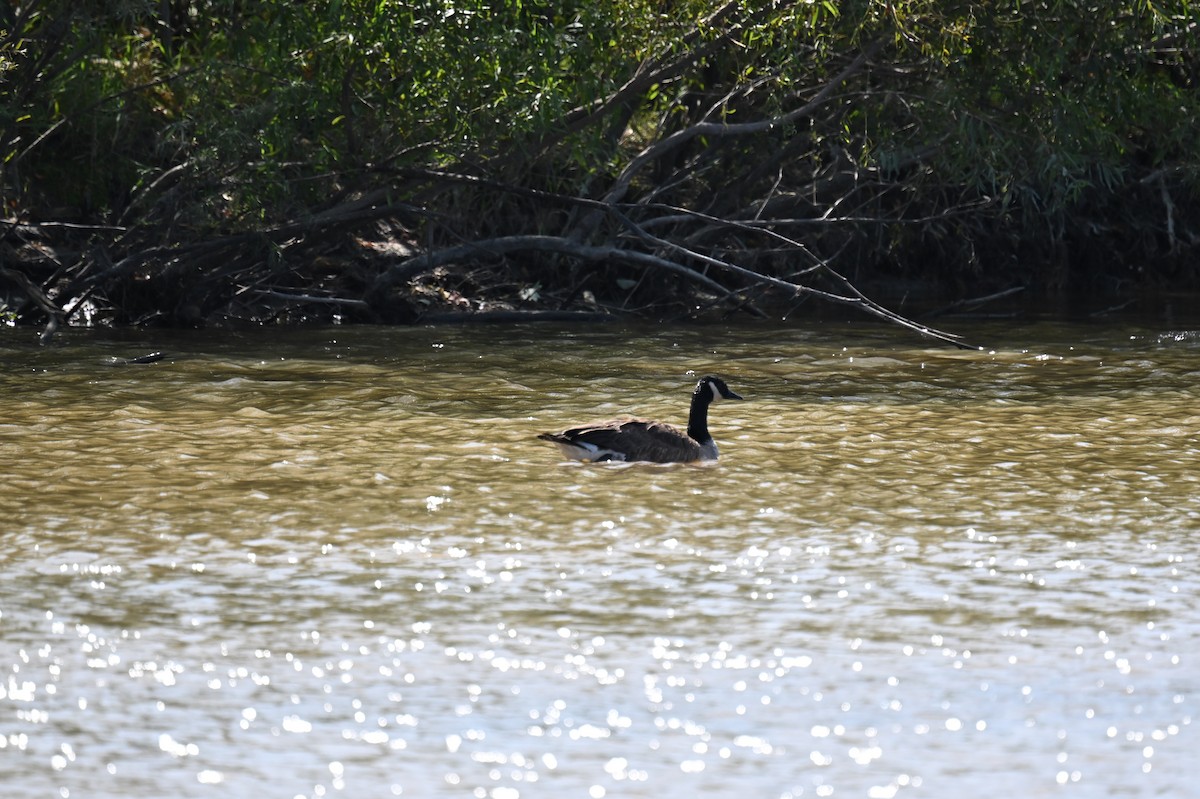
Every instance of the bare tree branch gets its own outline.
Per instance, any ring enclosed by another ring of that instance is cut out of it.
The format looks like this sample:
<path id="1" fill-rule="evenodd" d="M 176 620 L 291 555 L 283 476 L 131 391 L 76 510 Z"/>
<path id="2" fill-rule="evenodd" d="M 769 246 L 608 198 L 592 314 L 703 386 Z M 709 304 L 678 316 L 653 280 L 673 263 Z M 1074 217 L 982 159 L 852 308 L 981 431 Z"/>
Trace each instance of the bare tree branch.
<path id="1" fill-rule="evenodd" d="M 844 68 L 832 78 L 805 104 L 783 115 L 754 122 L 728 124 L 713 122 L 701 122 L 679 131 L 647 147 L 627 165 L 603 199 L 606 204 L 621 202 L 635 176 L 648 164 L 689 141 L 701 136 L 712 137 L 741 136 L 770 131 L 789 125 L 811 114 L 830 97 L 837 88 L 866 65 L 882 46 L 882 42 L 875 42 L 862 51 Z"/>

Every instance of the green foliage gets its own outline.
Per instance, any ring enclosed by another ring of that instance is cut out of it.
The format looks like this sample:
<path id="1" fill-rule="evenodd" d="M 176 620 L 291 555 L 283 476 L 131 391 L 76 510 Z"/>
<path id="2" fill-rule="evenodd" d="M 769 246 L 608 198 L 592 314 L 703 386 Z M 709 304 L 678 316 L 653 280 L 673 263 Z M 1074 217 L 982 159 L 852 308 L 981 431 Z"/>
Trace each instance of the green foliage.
<path id="1" fill-rule="evenodd" d="M 208 2 L 174 3 L 165 19 L 158 3 L 123 3 L 116 14 L 64 0 L 44 3 L 0 51 L 20 86 L 6 81 L 5 105 L 15 112 L 0 123 L 6 170 L 4 192 L 11 201 L 52 191 L 98 212 L 118 212 L 129 195 L 181 162 L 212 186 L 214 212 L 228 220 L 309 204 L 366 166 L 415 160 L 430 165 L 455 163 L 542 134 L 571 108 L 608 93 L 636 62 L 687 28 L 704 3 L 679 3 L 681 15 L 666 19 L 652 2 L 492 3 L 479 0 L 403 3 L 392 0 L 344 0 L 330 3 Z M 63 33 L 61 45 L 40 53 L 52 28 Z M 48 81 L 32 74 L 45 58 L 53 62 Z M 16 172 L 19 162 L 36 167 Z"/>
<path id="2" fill-rule="evenodd" d="M 811 97 L 858 52 L 879 45 L 873 63 L 807 116 L 749 138 L 702 137 L 677 150 L 678 160 L 639 178 L 633 194 L 732 211 L 767 192 L 807 194 L 819 205 L 867 208 L 864 175 L 876 176 L 871 213 L 931 213 L 981 199 L 1000 222 L 1061 234 L 1072 211 L 1166 171 L 1194 191 L 1200 180 L 1198 13 L 1187 0 L 1088 2 L 1084 0 L 800 0 L 752 0 L 727 7 L 698 0 L 607 0 L 603 2 L 531 0 L 340 0 L 283 4 L 264 0 L 121 0 L 115 3 L 45 0 L 18 5 L 0 24 L 0 194 L 9 215 L 72 207 L 88 219 L 156 226 L 163 239 L 266 226 L 318 209 L 348 192 L 372 187 L 407 168 L 453 168 L 537 188 L 593 193 L 623 171 L 641 150 L 700 121 L 736 124 L 784 115 Z M 662 76 L 589 120 L 586 114 L 651 68 L 663 68 Z M 856 194 L 842 191 L 828 175 L 854 172 Z M 687 53 L 677 70 L 664 67 Z"/>
<path id="3" fill-rule="evenodd" d="M 1090 3 L 1079 0 L 1014 0 L 996 3 L 899 3 L 897 28 L 908 50 L 918 53 L 929 72 L 916 108 L 914 135 L 928 142 L 945 139 L 942 178 L 971 184 L 986 193 L 1022 192 L 1035 199 L 1039 211 L 1065 208 L 1092 188 L 1114 190 L 1133 166 L 1160 168 L 1196 164 L 1197 52 L 1176 45 L 1194 41 L 1197 14 L 1185 3 Z M 1172 36 L 1182 40 L 1164 47 Z"/>

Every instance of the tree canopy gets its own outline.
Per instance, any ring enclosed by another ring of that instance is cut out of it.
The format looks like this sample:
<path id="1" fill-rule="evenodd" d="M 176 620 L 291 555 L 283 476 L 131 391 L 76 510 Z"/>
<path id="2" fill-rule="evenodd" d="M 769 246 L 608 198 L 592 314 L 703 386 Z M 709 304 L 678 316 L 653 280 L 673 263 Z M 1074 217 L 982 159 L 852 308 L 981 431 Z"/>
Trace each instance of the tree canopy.
<path id="1" fill-rule="evenodd" d="M 410 321 L 448 310 L 527 309 L 681 317 L 785 307 L 814 294 L 887 316 L 858 286 L 892 297 L 914 290 L 941 302 L 1021 288 L 1043 295 L 1108 296 L 1200 288 L 1200 52 L 1200 14 L 1187 0 L 957 0 L 651 1 L 331 0 L 319 3 L 271 3 L 252 0 L 29 0 L 0 8 L 0 296 L 10 320 L 172 324 L 333 318 Z"/>

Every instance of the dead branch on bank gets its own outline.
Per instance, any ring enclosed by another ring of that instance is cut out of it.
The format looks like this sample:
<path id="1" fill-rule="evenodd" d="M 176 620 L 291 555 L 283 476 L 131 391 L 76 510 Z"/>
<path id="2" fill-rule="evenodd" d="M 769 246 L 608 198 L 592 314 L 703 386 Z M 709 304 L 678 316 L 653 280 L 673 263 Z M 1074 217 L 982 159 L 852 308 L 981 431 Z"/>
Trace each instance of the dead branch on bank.
<path id="1" fill-rule="evenodd" d="M 397 284 L 442 265 L 485 255 L 495 257 L 520 253 L 553 252 L 584 261 L 601 263 L 620 261 L 674 273 L 716 294 L 719 301 L 736 301 L 756 316 L 763 317 L 764 313 L 748 302 L 739 288 L 727 286 L 697 270 L 663 256 L 618 246 L 587 246 L 560 237 L 544 236 L 511 236 L 470 243 L 418 256 L 392 266 L 378 278 L 367 293 L 367 303 L 375 307 L 387 302 L 388 292 Z M 676 251 L 689 260 L 720 269 L 751 284 L 757 283 L 779 290 L 792 297 L 806 295 L 857 308 L 869 314 L 927 337 L 965 349 L 979 349 L 962 341 L 960 336 L 933 328 L 903 317 L 868 298 L 847 279 L 826 264 L 820 263 L 815 266 L 841 286 L 842 293 L 828 291 L 761 273 L 648 234 L 626 219 L 629 228 L 647 240 L 665 249 Z M 711 222 L 722 222 L 732 227 L 738 227 L 737 223 L 707 218 Z M 804 252 L 803 244 L 790 240 L 797 251 Z M 613 213 L 622 219 L 625 215 L 614 209 Z"/>

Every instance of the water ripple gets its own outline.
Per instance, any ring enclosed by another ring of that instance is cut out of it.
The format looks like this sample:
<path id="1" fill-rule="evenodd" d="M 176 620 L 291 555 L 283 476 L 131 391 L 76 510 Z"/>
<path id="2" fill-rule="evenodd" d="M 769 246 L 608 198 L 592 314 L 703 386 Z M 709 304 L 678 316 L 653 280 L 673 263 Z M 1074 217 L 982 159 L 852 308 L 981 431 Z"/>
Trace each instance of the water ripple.
<path id="1" fill-rule="evenodd" d="M 1200 623 L 1198 350 L 1184 337 L 1071 328 L 1033 330 L 1043 349 L 963 353 L 895 344 L 876 331 L 521 329 L 294 331 L 273 337 L 199 336 L 149 342 L 84 334 L 47 351 L 0 338 L 7 416 L 0 428 L 6 546 L 0 553 L 0 704 L 11 721 L 0 737 L 12 796 L 244 795 L 477 796 L 869 796 L 987 794 L 1186 795 L 1195 781 L 1196 678 L 1189 657 Z M 682 422 L 692 372 L 720 372 L 750 401 L 714 407 L 711 421 L 723 462 L 704 466 L 566 465 L 534 435 L 589 417 L 631 412 Z M 150 366 L 111 367 L 106 360 L 146 345 L 172 354 Z"/>

